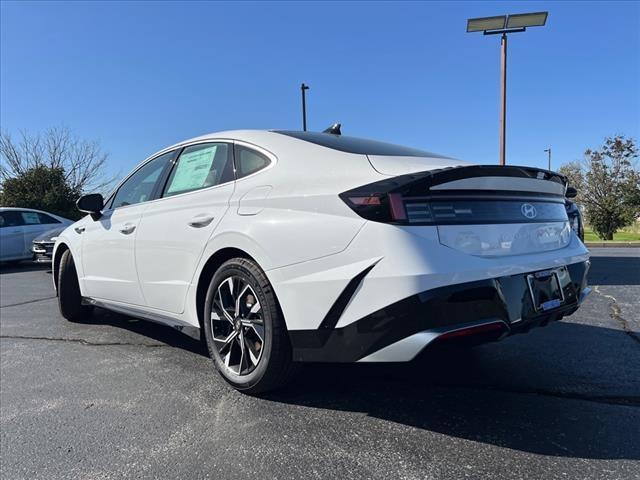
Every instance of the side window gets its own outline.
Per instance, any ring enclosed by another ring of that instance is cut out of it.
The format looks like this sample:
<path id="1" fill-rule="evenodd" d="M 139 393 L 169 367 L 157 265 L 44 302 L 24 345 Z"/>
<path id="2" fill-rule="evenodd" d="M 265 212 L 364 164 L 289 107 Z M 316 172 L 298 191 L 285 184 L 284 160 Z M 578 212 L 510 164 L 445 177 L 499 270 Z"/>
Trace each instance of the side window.
<path id="1" fill-rule="evenodd" d="M 39 214 L 38 212 L 22 211 L 21 214 L 24 225 L 38 225 L 41 223 Z"/>
<path id="2" fill-rule="evenodd" d="M 155 185 L 162 172 L 174 156 L 174 152 L 169 152 L 150 161 L 140 168 L 121 185 L 115 195 L 112 205 L 114 209 L 120 207 L 144 202 L 151 199 Z"/>
<path id="3" fill-rule="evenodd" d="M 238 145 L 236 145 L 235 153 L 236 171 L 236 177 L 241 178 L 256 172 L 266 167 L 270 164 L 270 160 L 264 155 L 254 150 Z"/>
<path id="4" fill-rule="evenodd" d="M 0 213 L 0 228 L 4 228 L 20 226 L 24 224 L 21 214 L 17 211 L 5 211 Z"/>
<path id="5" fill-rule="evenodd" d="M 163 197 L 175 195 L 205 188 L 228 182 L 233 180 L 233 171 L 231 159 L 231 149 L 229 144 L 223 143 L 207 143 L 186 147 L 181 154 L 167 182 Z"/>
<path id="6" fill-rule="evenodd" d="M 40 213 L 38 213 L 39 218 L 41 224 L 54 224 L 61 223 L 61 222 L 54 218 L 48 215 Z"/>

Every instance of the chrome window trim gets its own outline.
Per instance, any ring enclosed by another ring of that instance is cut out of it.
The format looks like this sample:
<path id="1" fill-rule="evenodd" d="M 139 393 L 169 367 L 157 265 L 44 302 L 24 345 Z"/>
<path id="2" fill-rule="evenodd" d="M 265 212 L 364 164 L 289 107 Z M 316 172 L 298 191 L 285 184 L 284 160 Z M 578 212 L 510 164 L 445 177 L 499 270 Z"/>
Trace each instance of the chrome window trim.
<path id="1" fill-rule="evenodd" d="M 168 153 L 180 150 L 183 147 L 178 147 L 174 148 L 170 148 L 160 152 L 146 159 L 142 162 L 137 165 L 124 179 L 120 181 L 114 189 L 107 195 L 107 199 L 110 201 L 111 199 L 115 200 L 115 196 L 117 196 L 117 193 L 123 184 L 142 168 L 151 162 L 160 157 Z M 148 200 L 150 201 L 139 202 L 134 204 L 121 206 L 113 208 L 106 209 L 102 211 L 103 215 L 114 211 L 123 208 L 131 207 L 143 204 L 147 204 L 156 200 Z"/>
<path id="2" fill-rule="evenodd" d="M 238 140 L 233 143 L 253 150 L 254 150 L 263 155 L 269 160 L 269 164 L 266 166 L 250 174 L 240 178 L 236 178 L 236 182 L 245 180 L 265 171 L 269 170 L 274 167 L 277 162 L 277 157 L 272 153 L 264 148 L 248 142 Z M 235 163 L 234 165 L 234 171 L 235 169 Z"/>
<path id="3" fill-rule="evenodd" d="M 164 149 L 148 158 L 142 162 L 124 179 L 114 189 L 107 198 L 117 193 L 117 191 L 131 176 L 148 163 L 161 156 L 173 151 L 180 150 L 195 145 L 213 143 L 227 143 L 233 146 L 237 144 L 257 151 L 265 156 L 269 159 L 269 164 L 263 168 L 251 174 L 244 177 L 208 187 L 178 194 L 167 197 L 161 197 L 151 200 L 131 205 L 122 206 L 105 210 L 101 213 L 107 214 L 123 208 L 133 207 L 141 204 L 149 205 L 159 201 L 171 199 L 206 191 L 224 186 L 234 182 L 243 181 L 273 168 L 278 162 L 277 156 L 268 150 L 260 146 L 241 140 L 226 138 L 211 138 L 207 139 L 200 139 L 196 141 L 187 142 Z M 234 163 L 234 177 L 236 173 Z M 176 159 L 178 161 L 179 155 Z"/>

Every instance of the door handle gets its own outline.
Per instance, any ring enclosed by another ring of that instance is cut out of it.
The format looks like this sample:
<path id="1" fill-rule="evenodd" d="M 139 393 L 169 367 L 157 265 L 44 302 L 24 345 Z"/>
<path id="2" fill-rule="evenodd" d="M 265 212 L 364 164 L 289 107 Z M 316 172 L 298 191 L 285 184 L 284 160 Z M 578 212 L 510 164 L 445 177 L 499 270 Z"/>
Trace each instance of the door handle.
<path id="1" fill-rule="evenodd" d="M 128 223 L 126 224 L 125 224 L 118 230 L 122 233 L 126 235 L 130 234 L 135 230 L 136 226 L 136 225 Z"/>
<path id="2" fill-rule="evenodd" d="M 214 219 L 216 217 L 209 215 L 205 214 L 201 214 L 192 218 L 188 223 L 189 226 L 195 228 L 200 228 L 208 226 Z"/>
<path id="3" fill-rule="evenodd" d="M 75 233 L 81 234 L 85 231 L 86 227 L 82 226 L 78 227 L 74 227 L 74 230 L 77 232 Z"/>

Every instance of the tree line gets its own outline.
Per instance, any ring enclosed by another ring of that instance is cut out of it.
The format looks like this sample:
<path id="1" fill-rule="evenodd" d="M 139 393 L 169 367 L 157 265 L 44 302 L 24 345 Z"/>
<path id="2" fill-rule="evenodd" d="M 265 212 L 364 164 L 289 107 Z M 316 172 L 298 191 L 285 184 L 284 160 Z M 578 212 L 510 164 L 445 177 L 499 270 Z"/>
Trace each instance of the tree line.
<path id="1" fill-rule="evenodd" d="M 98 141 L 91 141 L 79 138 L 66 127 L 55 127 L 47 130 L 43 133 L 33 134 L 22 132 L 16 141 L 8 132 L 0 132 L 0 206 L 11 206 L 43 210 L 71 219 L 81 218 L 81 214 L 75 207 L 75 201 L 85 192 L 106 190 L 113 182 L 115 178 L 106 176 L 106 171 L 109 155 L 103 151 Z"/>
<path id="2" fill-rule="evenodd" d="M 90 141 L 78 138 L 67 128 L 56 127 L 39 134 L 20 133 L 20 139 L 14 140 L 7 131 L 0 133 L 0 206 L 16 206 L 43 210 L 75 220 L 81 216 L 75 207 L 76 199 L 84 193 L 95 191 L 105 191 L 114 183 L 114 178 L 105 176 L 109 157 L 97 141 Z M 583 206 L 587 222 L 598 236 L 605 240 L 611 240 L 616 231 L 636 221 L 640 215 L 640 172 L 637 167 L 638 148 L 634 139 L 619 135 L 605 139 L 604 144 L 595 150 L 586 149 L 583 160 L 570 162 L 558 169 L 578 191 L 577 203 Z"/>

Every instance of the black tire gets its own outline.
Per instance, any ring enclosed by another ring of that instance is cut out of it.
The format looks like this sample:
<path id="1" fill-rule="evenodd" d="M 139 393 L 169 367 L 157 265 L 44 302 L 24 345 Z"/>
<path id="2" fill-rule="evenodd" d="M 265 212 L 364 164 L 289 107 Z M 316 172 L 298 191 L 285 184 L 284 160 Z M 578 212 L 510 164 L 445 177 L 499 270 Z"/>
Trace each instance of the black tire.
<path id="1" fill-rule="evenodd" d="M 292 351 L 284 319 L 272 288 L 264 273 L 255 262 L 244 258 L 233 258 L 222 265 L 213 276 L 208 289 L 203 318 L 203 325 L 207 346 L 215 367 L 224 379 L 236 389 L 249 394 L 258 394 L 279 388 L 289 382 L 299 370 L 299 365 L 292 361 Z M 227 301 L 237 298 L 235 311 L 233 315 L 225 316 L 221 306 L 222 296 L 226 290 L 232 292 Z M 240 291 L 247 285 L 251 288 L 243 297 Z M 220 338 L 231 338 L 232 334 L 236 335 L 230 342 L 224 343 Z M 232 356 L 238 361 L 238 365 L 230 365 Z M 243 359 L 246 353 L 246 368 L 243 373 Z M 237 287 L 238 295 L 233 297 L 233 287 Z M 258 313 L 253 313 L 252 307 L 259 308 Z M 244 307 L 238 305 L 244 300 Z M 257 364 L 253 363 L 257 354 Z M 227 330 L 220 333 L 222 328 Z"/>
<path id="2" fill-rule="evenodd" d="M 71 252 L 68 250 L 62 254 L 58 274 L 58 299 L 59 309 L 63 317 L 68 320 L 74 322 L 78 322 L 91 316 L 93 310 L 93 306 L 86 306 L 81 303 L 82 298 L 79 286 L 77 273 Z"/>

